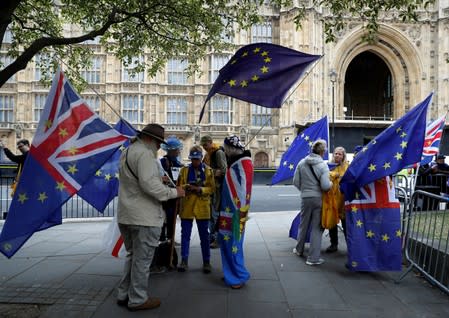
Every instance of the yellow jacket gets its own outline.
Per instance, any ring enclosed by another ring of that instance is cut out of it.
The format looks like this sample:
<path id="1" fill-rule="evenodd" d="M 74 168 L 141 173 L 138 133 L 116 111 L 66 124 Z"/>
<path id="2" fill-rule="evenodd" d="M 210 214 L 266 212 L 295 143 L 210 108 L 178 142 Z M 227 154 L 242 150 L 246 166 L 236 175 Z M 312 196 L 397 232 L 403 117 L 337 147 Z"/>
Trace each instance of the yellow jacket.
<path id="1" fill-rule="evenodd" d="M 212 169 L 209 167 L 205 166 L 205 179 L 204 186 L 200 188 L 202 190 L 201 194 L 193 193 L 186 191 L 186 196 L 181 199 L 180 203 L 179 214 L 182 219 L 191 219 L 195 218 L 199 220 L 206 220 L 210 219 L 211 209 L 211 198 L 215 188 L 215 182 Z M 188 174 L 189 166 L 181 168 L 178 180 L 178 185 L 183 187 L 187 185 L 188 178 Z"/>
<path id="2" fill-rule="evenodd" d="M 330 178 L 333 184 L 332 188 L 330 192 L 336 197 L 336 200 L 338 212 L 340 219 L 344 219 L 345 217 L 344 202 L 344 197 L 343 193 L 341 193 L 339 188 L 341 179 L 345 173 L 349 165 L 349 163 L 348 162 L 344 162 L 336 167 L 334 170 L 330 171 Z"/>

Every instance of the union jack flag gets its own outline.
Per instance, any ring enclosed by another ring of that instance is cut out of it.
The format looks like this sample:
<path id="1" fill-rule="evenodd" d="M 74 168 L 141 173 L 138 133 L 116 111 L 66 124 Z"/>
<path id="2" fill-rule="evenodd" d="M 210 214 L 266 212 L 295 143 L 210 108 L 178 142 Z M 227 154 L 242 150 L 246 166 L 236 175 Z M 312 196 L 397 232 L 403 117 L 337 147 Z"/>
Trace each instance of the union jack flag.
<path id="1" fill-rule="evenodd" d="M 387 176 L 364 186 L 356 192 L 356 198 L 350 202 L 345 202 L 347 233 L 348 259 L 349 268 L 353 271 L 400 271 L 402 258 L 401 251 L 401 236 L 402 238 L 400 215 L 400 204 L 395 195 L 395 188 L 389 177 Z"/>
<path id="2" fill-rule="evenodd" d="M 445 124 L 446 115 L 445 115 L 431 123 L 427 126 L 423 150 L 422 159 L 420 164 L 423 165 L 430 163 L 435 156 L 439 153 L 439 148 Z"/>
<path id="3" fill-rule="evenodd" d="M 10 259 L 33 233 L 61 223 L 61 206 L 82 187 L 85 182 L 91 177 L 127 138 L 122 135 L 100 119 L 79 96 L 61 71 L 57 71 L 24 167 L 23 172 L 13 198 L 6 221 L 0 236 L 0 252 Z"/>

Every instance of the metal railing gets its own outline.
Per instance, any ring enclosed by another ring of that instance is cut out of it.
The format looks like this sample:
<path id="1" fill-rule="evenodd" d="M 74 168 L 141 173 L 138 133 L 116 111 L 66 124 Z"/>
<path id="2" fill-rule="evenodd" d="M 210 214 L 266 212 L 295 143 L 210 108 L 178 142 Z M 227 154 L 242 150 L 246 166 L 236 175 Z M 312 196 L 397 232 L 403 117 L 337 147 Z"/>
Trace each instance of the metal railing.
<path id="1" fill-rule="evenodd" d="M 66 202 L 62 207 L 62 218 L 81 218 L 104 217 L 110 217 L 114 216 L 116 210 L 117 202 L 117 198 L 114 199 L 107 207 L 103 213 L 101 213 L 85 201 L 79 196 L 75 195 Z M 7 215 L 8 210 L 12 200 L 11 195 L 11 185 L 14 181 L 14 177 L 0 177 L 0 219 L 5 219 Z"/>
<path id="2" fill-rule="evenodd" d="M 409 203 L 407 214 L 407 221 L 405 229 L 405 257 L 410 264 L 406 271 L 396 281 L 398 284 L 412 269 L 416 269 L 433 284 L 437 286 L 449 295 L 449 201 L 448 197 L 417 190 L 413 194 Z"/>

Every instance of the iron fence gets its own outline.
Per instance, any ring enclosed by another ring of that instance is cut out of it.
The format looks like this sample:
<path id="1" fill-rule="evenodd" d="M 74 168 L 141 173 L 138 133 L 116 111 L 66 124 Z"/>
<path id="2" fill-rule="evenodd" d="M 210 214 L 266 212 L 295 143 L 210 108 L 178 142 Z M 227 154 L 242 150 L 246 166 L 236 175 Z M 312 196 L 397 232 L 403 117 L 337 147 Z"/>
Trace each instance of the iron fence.
<path id="1" fill-rule="evenodd" d="M 117 198 L 114 199 L 107 207 L 103 213 L 94 208 L 80 197 L 75 195 L 66 202 L 62 207 L 62 218 L 82 218 L 105 217 L 110 217 L 114 216 L 116 210 L 117 202 Z M 12 200 L 11 193 L 11 185 L 14 181 L 14 177 L 6 177 L 2 176 L 0 179 L 0 219 L 6 219 L 8 210 Z"/>
<path id="2" fill-rule="evenodd" d="M 420 190 L 416 190 L 413 194 L 410 200 L 407 213 L 407 221 L 405 229 L 405 257 L 410 264 L 406 271 L 397 279 L 398 284 L 412 269 L 416 269 L 421 273 L 433 284 L 441 288 L 444 292 L 449 293 L 449 205 L 449 198 L 444 195 L 438 195 Z"/>

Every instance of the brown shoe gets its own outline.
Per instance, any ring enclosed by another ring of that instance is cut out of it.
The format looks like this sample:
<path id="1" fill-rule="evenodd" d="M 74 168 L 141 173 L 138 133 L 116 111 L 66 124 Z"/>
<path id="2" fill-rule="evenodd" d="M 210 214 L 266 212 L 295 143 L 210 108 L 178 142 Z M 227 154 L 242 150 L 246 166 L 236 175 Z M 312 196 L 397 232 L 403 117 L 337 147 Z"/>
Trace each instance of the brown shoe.
<path id="1" fill-rule="evenodd" d="M 161 301 L 157 298 L 148 298 L 146 302 L 142 304 L 135 307 L 129 307 L 128 305 L 128 309 L 131 311 L 145 310 L 149 309 L 153 309 L 158 307 L 161 305 Z"/>

